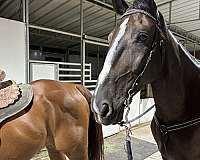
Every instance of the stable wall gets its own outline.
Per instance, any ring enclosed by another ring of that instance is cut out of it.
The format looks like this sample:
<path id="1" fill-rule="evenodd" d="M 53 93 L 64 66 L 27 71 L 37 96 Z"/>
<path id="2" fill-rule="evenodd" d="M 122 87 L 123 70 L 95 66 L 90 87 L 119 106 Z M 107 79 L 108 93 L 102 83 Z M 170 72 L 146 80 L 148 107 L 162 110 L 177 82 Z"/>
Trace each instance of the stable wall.
<path id="1" fill-rule="evenodd" d="M 130 120 L 138 116 L 143 113 L 148 109 L 154 104 L 154 99 L 152 98 L 144 99 L 140 99 L 140 92 L 134 96 L 130 105 L 130 111 L 128 117 L 129 121 Z M 104 137 L 107 137 L 117 133 L 124 129 L 124 127 L 119 127 L 119 125 L 113 125 L 109 126 L 103 126 L 103 131 Z M 136 125 L 138 125 L 144 123 L 150 122 L 152 120 L 155 110 L 155 108 L 153 109 L 145 115 L 139 119 L 131 123 L 131 125 L 132 127 Z M 126 110 L 125 109 L 124 116 L 126 112 Z"/>
<path id="2" fill-rule="evenodd" d="M 26 56 L 25 37 L 25 24 L 17 21 L 0 18 L 0 69 L 3 69 L 6 73 L 7 74 L 6 79 L 12 79 L 16 81 L 18 83 L 25 83 L 26 77 L 25 69 L 26 65 L 25 60 Z"/>

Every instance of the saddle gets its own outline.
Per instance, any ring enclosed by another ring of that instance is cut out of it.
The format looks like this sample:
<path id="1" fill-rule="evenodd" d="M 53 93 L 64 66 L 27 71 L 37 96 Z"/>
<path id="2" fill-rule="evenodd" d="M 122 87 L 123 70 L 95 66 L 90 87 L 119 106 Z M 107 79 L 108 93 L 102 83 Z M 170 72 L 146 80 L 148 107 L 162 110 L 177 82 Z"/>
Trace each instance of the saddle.
<path id="1" fill-rule="evenodd" d="M 0 123 L 9 118 L 17 114 L 26 108 L 31 102 L 33 98 L 33 90 L 31 85 L 27 84 L 22 84 L 18 85 L 14 82 L 16 81 L 9 80 L 8 81 L 0 82 Z M 2 72 L 0 69 L 0 81 L 4 79 L 5 77 L 5 72 Z"/>

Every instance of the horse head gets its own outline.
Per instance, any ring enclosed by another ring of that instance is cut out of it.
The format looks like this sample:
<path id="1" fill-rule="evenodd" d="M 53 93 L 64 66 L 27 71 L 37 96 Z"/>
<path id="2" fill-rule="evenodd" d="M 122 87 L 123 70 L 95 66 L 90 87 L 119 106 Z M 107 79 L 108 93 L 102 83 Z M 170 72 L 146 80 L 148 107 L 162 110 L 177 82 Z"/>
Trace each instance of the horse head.
<path id="1" fill-rule="evenodd" d="M 166 27 L 165 22 L 161 13 L 157 11 L 157 7 L 154 0 L 135 0 L 131 6 L 129 7 L 124 0 L 113 0 L 113 5 L 116 12 L 122 16 L 120 22 L 109 36 L 110 46 L 103 68 L 99 76 L 96 88 L 93 97 L 92 105 L 98 121 L 106 125 L 119 123 L 122 119 L 125 106 L 124 103 L 128 96 L 128 94 L 135 95 L 141 88 L 145 84 L 153 82 L 161 76 L 163 65 L 162 43 L 166 37 Z"/>

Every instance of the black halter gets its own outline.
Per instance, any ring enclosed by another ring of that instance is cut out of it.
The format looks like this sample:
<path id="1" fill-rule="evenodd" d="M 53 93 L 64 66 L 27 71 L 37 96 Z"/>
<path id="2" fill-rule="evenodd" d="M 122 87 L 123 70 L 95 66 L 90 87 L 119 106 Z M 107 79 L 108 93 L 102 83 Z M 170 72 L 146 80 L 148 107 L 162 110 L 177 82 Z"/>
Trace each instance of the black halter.
<path id="1" fill-rule="evenodd" d="M 133 83 L 131 88 L 129 89 L 128 94 L 129 97 L 125 100 L 125 107 L 127 107 L 127 104 L 130 104 L 133 96 L 137 93 L 134 92 L 134 88 L 137 86 L 138 86 L 140 78 L 142 77 L 147 68 L 149 63 L 151 60 L 152 55 L 157 49 L 158 48 L 162 48 L 163 42 L 165 40 L 161 39 L 160 38 L 157 42 L 158 33 L 161 33 L 159 18 L 159 13 L 157 10 L 157 16 L 156 18 L 152 16 L 152 15 L 147 12 L 143 10 L 137 9 L 129 9 L 128 11 L 123 14 L 121 18 L 125 18 L 123 17 L 139 13 L 143 14 L 147 16 L 155 22 L 156 27 L 152 43 L 151 47 L 149 51 L 145 56 L 148 56 L 147 59 L 146 63 L 143 68 L 142 70 Z M 121 121 L 120 123 L 122 123 Z M 125 123 L 124 121 L 123 123 Z M 160 32 L 157 32 L 158 31 Z"/>

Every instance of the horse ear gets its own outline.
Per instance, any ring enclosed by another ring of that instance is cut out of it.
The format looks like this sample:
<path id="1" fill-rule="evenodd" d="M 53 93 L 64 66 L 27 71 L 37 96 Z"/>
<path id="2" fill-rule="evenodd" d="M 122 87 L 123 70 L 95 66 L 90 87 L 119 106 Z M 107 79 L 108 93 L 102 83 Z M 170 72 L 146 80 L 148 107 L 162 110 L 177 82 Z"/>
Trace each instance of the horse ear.
<path id="1" fill-rule="evenodd" d="M 129 6 L 128 5 L 125 1 L 126 0 L 112 0 L 112 2 L 114 9 L 116 12 L 117 13 L 121 15 L 123 15 L 125 13 Z"/>
<path id="2" fill-rule="evenodd" d="M 158 16 L 157 14 L 159 23 L 158 26 L 159 24 L 159 28 L 161 32 L 161 34 L 164 34 L 162 35 L 166 37 L 167 33 L 167 26 L 163 16 L 159 10 L 158 12 Z"/>

